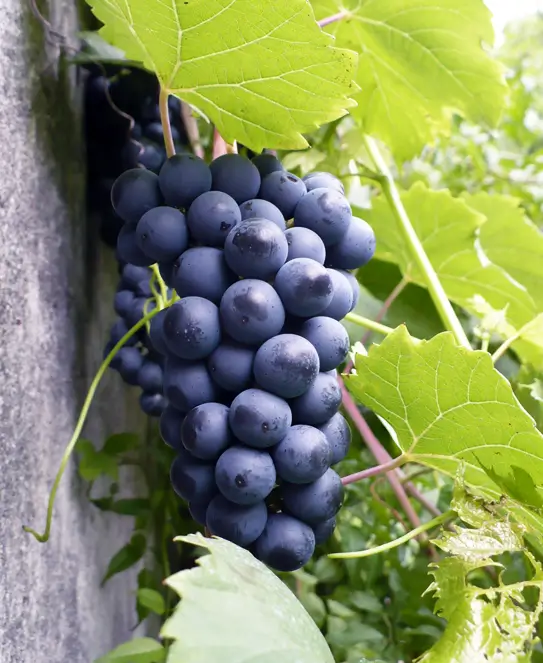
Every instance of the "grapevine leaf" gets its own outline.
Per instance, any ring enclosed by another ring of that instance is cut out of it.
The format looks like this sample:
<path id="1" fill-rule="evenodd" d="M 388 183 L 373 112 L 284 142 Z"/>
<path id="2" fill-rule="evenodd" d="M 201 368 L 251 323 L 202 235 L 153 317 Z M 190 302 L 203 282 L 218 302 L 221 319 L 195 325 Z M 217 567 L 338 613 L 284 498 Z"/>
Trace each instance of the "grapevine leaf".
<path id="1" fill-rule="evenodd" d="M 118 433 L 120 434 L 115 434 L 108 437 L 104 444 L 102 451 L 110 455 L 115 455 L 123 453 L 139 447 L 140 445 L 140 436 L 134 433 Z"/>
<path id="2" fill-rule="evenodd" d="M 485 52 L 481 42 L 492 44 L 494 39 L 490 12 L 481 0 L 347 0 L 312 0 L 318 19 L 346 10 L 349 18 L 331 24 L 327 29 L 336 36 L 338 45 L 358 51 L 360 58 L 357 81 L 362 91 L 356 96 L 359 105 L 354 114 L 367 132 L 383 139 L 400 162 L 417 154 L 440 133 L 449 130 L 451 112 L 456 111 L 474 122 L 497 124 L 503 107 L 506 89 L 500 65 Z"/>
<path id="3" fill-rule="evenodd" d="M 137 590 L 137 598 L 138 604 L 156 614 L 161 615 L 165 613 L 166 609 L 164 598 L 158 591 L 148 588 L 142 588 Z"/>
<path id="4" fill-rule="evenodd" d="M 78 470 L 80 475 L 85 481 L 92 482 L 102 475 L 109 476 L 112 480 L 117 480 L 118 476 L 118 466 L 116 460 L 102 450 L 97 451 L 91 441 L 83 439 L 77 441 L 76 450 L 79 454 L 79 461 Z"/>
<path id="5" fill-rule="evenodd" d="M 343 116 L 355 102 L 348 96 L 358 89 L 353 80 L 357 58 L 355 53 L 334 47 L 332 37 L 318 28 L 308 0 L 279 0 L 257 4 L 250 0 L 173 0 L 169 4 L 159 0 L 88 0 L 95 15 L 105 24 L 100 33 L 109 43 L 123 51 L 129 59 L 142 62 L 145 67 L 155 72 L 163 88 L 190 104 L 214 123 L 227 142 L 239 141 L 256 152 L 265 147 L 296 149 L 307 147 L 307 142 L 301 134 Z"/>
<path id="6" fill-rule="evenodd" d="M 521 407 L 514 395 L 510 383 L 494 368 L 489 354 L 456 346 L 452 333 L 442 333 L 430 340 L 416 342 L 403 327 L 399 327 L 380 344 L 371 346 L 368 356 L 356 355 L 356 375 L 346 378 L 347 386 L 354 396 L 386 420 L 396 432 L 398 444 L 409 459 L 453 475 L 463 466 L 466 483 L 484 489 L 492 498 L 498 498 L 505 492 L 527 509 L 536 506 L 543 495 L 543 436 L 536 428 L 532 419 Z M 518 482 L 530 481 L 529 488 L 522 488 Z"/>
<path id="7" fill-rule="evenodd" d="M 452 531 L 444 532 L 434 543 L 452 556 L 432 565 L 431 572 L 435 580 L 429 589 L 437 597 L 436 612 L 449 622 L 439 641 L 421 657 L 421 663 L 440 663 L 445 660 L 455 663 L 467 661 L 505 663 L 512 661 L 529 663 L 535 642 L 534 633 L 542 609 L 543 593 L 543 571 L 540 564 L 527 554 L 533 570 L 531 577 L 511 585 L 504 584 L 501 577 L 495 586 L 483 589 L 470 582 L 470 574 L 486 566 L 501 566 L 493 559 L 505 552 L 511 553 L 525 551 L 523 540 L 524 528 L 506 515 L 500 516 L 484 506 L 483 502 L 467 495 L 461 496 L 457 488 L 452 505 L 469 527 L 453 527 Z M 538 598 L 533 606 L 528 603 L 523 592 L 528 587 L 537 588 Z"/>
<path id="8" fill-rule="evenodd" d="M 526 325 L 535 319 L 540 311 L 537 301 L 525 287 L 513 279 L 502 267 L 492 263 L 479 245 L 478 237 L 485 225 L 493 223 L 493 219 L 485 216 L 466 204 L 465 200 L 455 198 L 446 190 L 434 191 L 427 189 L 422 183 L 417 183 L 408 191 L 401 194 L 402 201 L 414 227 L 450 299 L 475 315 L 481 315 L 481 298 L 495 311 L 506 308 L 507 320 L 515 331 L 519 331 Z M 398 264 L 403 274 L 412 281 L 424 286 L 422 275 L 397 230 L 396 221 L 388 204 L 384 198 L 378 196 L 371 211 L 360 210 L 360 214 L 371 222 L 376 232 L 377 242 L 376 258 Z M 513 346 L 526 360 L 538 365 L 543 365 L 543 334 L 539 333 L 537 325 L 528 329 Z M 513 229 L 507 235 L 512 253 L 517 251 L 516 234 Z M 519 232 L 519 247 L 523 246 L 524 236 Z M 543 263 L 543 252 L 540 259 Z"/>
<path id="9" fill-rule="evenodd" d="M 144 555 L 146 548 L 146 539 L 144 535 L 135 532 L 132 537 L 129 543 L 122 547 L 111 559 L 104 577 L 102 581 L 102 586 L 113 576 L 121 572 L 126 570 L 138 562 Z"/>
<path id="10" fill-rule="evenodd" d="M 209 539 L 199 535 L 188 535 L 177 540 L 208 549 L 211 554 L 198 558 L 199 567 L 175 574 L 165 582 L 183 598 L 165 624 L 160 635 L 175 641 L 169 649 L 168 663 L 186 663 L 200 661 L 208 663 L 236 663 L 249 660 L 254 663 L 333 663 L 333 658 L 324 638 L 313 621 L 288 587 L 274 574 L 248 552 L 223 539 Z"/>
<path id="11" fill-rule="evenodd" d="M 122 644 L 104 656 L 95 661 L 95 663 L 162 663 L 165 659 L 166 652 L 162 644 L 151 638 L 143 637 Z"/>

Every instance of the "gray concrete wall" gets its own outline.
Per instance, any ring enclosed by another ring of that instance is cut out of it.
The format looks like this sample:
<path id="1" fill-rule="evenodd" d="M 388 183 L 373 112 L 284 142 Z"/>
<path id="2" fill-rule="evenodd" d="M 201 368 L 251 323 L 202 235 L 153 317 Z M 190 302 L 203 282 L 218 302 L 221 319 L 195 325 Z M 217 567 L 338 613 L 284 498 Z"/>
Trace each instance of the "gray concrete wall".
<path id="1" fill-rule="evenodd" d="M 102 513 L 90 506 L 72 461 L 57 496 L 51 541 L 42 545 L 21 530 L 23 523 L 43 529 L 48 494 L 64 448 L 70 436 L 87 387 L 101 359 L 102 346 L 113 315 L 111 305 L 117 273 L 110 249 L 101 248 L 84 215 L 84 155 L 80 124 L 80 101 L 75 69 L 58 62 L 58 49 L 44 42 L 43 30 L 31 14 L 26 0 L 0 0 L 0 331 L 0 663 L 87 663 L 129 637 L 136 620 L 133 604 L 134 574 L 123 573 L 100 590 L 99 584 L 111 555 L 129 539 L 131 520 Z M 85 434 L 99 444 L 110 432 L 145 430 L 145 423 L 137 408 L 136 394 L 124 390 L 116 374 L 108 375 Z M 58 31 L 73 35 L 78 25 L 74 0 L 51 0 L 51 6 L 43 10 Z"/>

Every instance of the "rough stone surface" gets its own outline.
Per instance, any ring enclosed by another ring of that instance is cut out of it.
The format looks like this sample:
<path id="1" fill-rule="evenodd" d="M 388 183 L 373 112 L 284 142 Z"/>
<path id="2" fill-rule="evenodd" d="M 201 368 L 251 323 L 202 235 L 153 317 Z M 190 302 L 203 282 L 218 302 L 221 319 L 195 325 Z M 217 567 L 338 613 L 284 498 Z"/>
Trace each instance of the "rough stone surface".
<path id="1" fill-rule="evenodd" d="M 50 542 L 42 545 L 21 530 L 24 523 L 43 530 L 48 493 L 87 388 L 101 360 L 102 344 L 112 317 L 111 301 L 117 272 L 110 250 L 100 248 L 95 233 L 85 219 L 84 192 L 84 151 L 81 139 L 79 90 L 75 68 L 58 64 L 58 48 L 45 42 L 43 29 L 33 16 L 25 0 L 0 0 L 0 275 L 0 663 L 88 663 L 134 634 L 134 574 L 122 573 L 101 589 L 99 584 L 111 555 L 129 539 L 131 519 L 101 513 L 88 503 L 84 487 L 71 462 L 58 493 Z M 84 435 L 99 444 L 111 432 L 145 430 L 134 392 L 126 391 L 115 374 L 108 374 Z M 74 35 L 78 24 L 73 0 L 53 0 L 49 8 L 40 5 L 58 31 Z"/>

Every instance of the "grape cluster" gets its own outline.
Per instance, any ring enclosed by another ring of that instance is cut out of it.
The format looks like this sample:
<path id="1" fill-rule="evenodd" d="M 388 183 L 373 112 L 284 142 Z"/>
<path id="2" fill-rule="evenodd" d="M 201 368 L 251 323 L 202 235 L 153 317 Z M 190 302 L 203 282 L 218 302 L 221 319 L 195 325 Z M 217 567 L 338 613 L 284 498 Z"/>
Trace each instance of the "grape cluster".
<path id="1" fill-rule="evenodd" d="M 166 158 L 158 101 L 159 87 L 155 76 L 140 69 L 109 65 L 105 68 L 89 65 L 85 88 L 85 129 L 87 149 L 88 200 L 91 211 L 96 213 L 100 221 L 100 233 L 103 240 L 111 246 L 115 246 L 122 221 L 113 212 L 110 201 L 111 189 L 116 178 L 125 170 L 141 166 L 158 173 Z M 178 152 L 188 143 L 181 115 L 181 101 L 175 97 L 169 97 L 169 113 L 173 136 Z"/>
<path id="2" fill-rule="evenodd" d="M 375 236 L 369 224 L 353 216 L 340 181 L 329 173 L 312 173 L 301 179 L 286 171 L 276 157 L 265 152 L 251 160 L 236 154 L 223 155 L 209 165 L 189 153 L 173 156 L 164 163 L 158 176 L 149 170 L 132 169 L 119 176 L 112 189 L 112 206 L 125 223 L 118 237 L 117 253 L 127 272 L 157 264 L 164 281 L 180 298 L 152 318 L 148 335 L 150 360 L 163 367 L 163 394 L 167 402 L 160 419 L 161 436 L 178 453 L 170 471 L 175 492 L 188 503 L 191 516 L 211 532 L 251 550 L 258 558 L 279 571 L 290 571 L 305 565 L 317 545 L 331 536 L 343 494 L 341 479 L 331 467 L 345 457 L 350 443 L 350 428 L 339 410 L 341 398 L 336 369 L 347 357 L 350 340 L 340 320 L 357 305 L 358 285 L 350 271 L 367 263 L 375 251 Z M 133 302 L 146 296 L 134 291 L 127 315 L 140 315 Z"/>

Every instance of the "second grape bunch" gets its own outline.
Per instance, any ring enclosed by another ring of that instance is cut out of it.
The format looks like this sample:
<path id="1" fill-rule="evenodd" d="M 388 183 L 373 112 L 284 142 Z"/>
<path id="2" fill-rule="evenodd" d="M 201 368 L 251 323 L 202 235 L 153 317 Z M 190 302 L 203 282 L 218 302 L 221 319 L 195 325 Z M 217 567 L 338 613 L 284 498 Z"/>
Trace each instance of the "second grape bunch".
<path id="1" fill-rule="evenodd" d="M 312 173 L 301 179 L 286 171 L 275 156 L 265 153 L 250 160 L 234 153 L 219 157 L 209 165 L 191 154 L 179 154 L 166 161 L 158 176 L 144 169 L 133 169 L 120 176 L 112 188 L 112 206 L 124 222 L 116 249 L 121 262 L 144 268 L 156 263 L 166 284 L 182 298 L 152 318 L 149 335 L 152 352 L 162 355 L 164 408 L 160 420 L 161 437 L 178 452 L 170 472 L 173 488 L 188 504 L 192 517 L 211 532 L 250 550 L 275 570 L 292 571 L 306 564 L 317 545 L 331 536 L 343 495 L 341 480 L 331 467 L 347 455 L 351 430 L 339 410 L 341 398 L 336 369 L 346 360 L 350 338 L 340 320 L 356 306 L 359 289 L 352 271 L 368 263 L 375 250 L 375 234 L 365 221 L 353 216 L 340 180 L 328 173 Z"/>

